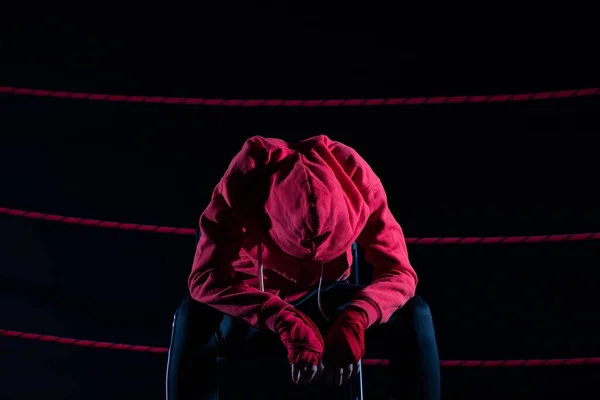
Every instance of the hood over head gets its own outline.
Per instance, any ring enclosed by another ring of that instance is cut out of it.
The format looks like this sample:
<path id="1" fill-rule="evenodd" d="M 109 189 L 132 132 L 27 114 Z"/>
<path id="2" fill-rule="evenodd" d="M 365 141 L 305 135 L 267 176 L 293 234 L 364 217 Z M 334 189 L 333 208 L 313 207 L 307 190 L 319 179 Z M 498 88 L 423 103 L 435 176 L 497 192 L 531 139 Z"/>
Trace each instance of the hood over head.
<path id="1" fill-rule="evenodd" d="M 278 139 L 262 139 L 268 141 L 268 146 L 279 148 L 280 152 L 274 152 L 270 160 L 278 165 L 270 176 L 269 187 L 264 209 L 271 224 L 267 234 L 281 250 L 294 258 L 324 261 L 329 261 L 341 255 L 352 245 L 366 222 L 368 210 L 359 190 L 353 182 L 345 165 L 347 156 L 342 152 L 336 151 L 337 142 L 332 141 L 327 137 L 322 135 L 295 143 L 288 143 Z"/>

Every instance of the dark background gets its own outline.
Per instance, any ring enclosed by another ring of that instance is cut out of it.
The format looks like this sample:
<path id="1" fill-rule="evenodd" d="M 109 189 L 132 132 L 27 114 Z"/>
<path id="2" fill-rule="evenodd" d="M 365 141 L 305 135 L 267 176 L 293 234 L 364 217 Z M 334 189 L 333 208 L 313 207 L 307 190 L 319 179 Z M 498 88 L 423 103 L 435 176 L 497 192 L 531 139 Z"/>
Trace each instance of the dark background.
<path id="1" fill-rule="evenodd" d="M 513 103 L 341 108 L 237 108 L 111 103 L 0 95 L 0 206 L 79 217 L 194 228 L 213 188 L 244 140 L 255 134 L 296 140 L 324 133 L 357 149 L 385 182 L 392 210 L 408 236 L 493 236 L 593 232 L 600 230 L 598 206 L 598 97 Z M 288 5 L 283 3 L 203 5 L 198 10 L 94 7 L 80 9 L 36 8 L 28 13 L 6 6 L 0 31 L 0 85 L 46 89 L 142 95 L 241 98 L 355 98 L 519 93 L 597 87 L 596 64 L 586 42 L 588 24 L 576 18 L 577 30 L 561 23 L 567 14 L 533 16 L 495 6 L 475 12 L 479 18 L 450 14 L 375 7 Z M 95 340 L 159 346 L 168 346 L 172 314 L 184 295 L 194 249 L 194 237 L 111 230 L 0 216 L 0 328 Z M 489 359 L 591 357 L 600 355 L 597 294 L 600 257 L 597 241 L 554 244 L 468 245 L 410 245 L 411 259 L 420 276 L 420 292 L 431 303 L 442 359 Z M 0 337 L 0 399 L 162 399 L 166 356 L 86 349 Z M 598 398 L 598 367 L 580 367 L 491 370 L 443 370 L 444 397 L 449 399 L 534 398 Z"/>

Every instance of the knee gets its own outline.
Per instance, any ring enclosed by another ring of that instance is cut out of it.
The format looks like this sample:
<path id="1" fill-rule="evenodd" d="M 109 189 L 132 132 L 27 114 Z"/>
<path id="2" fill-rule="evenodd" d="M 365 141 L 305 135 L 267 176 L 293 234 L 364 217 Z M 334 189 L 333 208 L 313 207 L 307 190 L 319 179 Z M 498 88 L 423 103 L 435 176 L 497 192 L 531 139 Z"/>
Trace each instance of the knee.
<path id="1" fill-rule="evenodd" d="M 415 296 L 405 304 L 405 305 L 398 313 L 398 323 L 404 330 L 408 331 L 407 334 L 423 338 L 431 336 L 432 338 L 434 335 L 433 321 L 429 306 L 426 301 L 419 296 Z"/>
<path id="2" fill-rule="evenodd" d="M 190 313 L 192 309 L 194 306 L 194 301 L 190 296 L 186 296 L 183 300 L 179 305 L 176 311 L 177 316 L 178 315 L 184 315 Z"/>
<path id="3" fill-rule="evenodd" d="M 194 300 L 191 296 L 187 296 L 180 304 L 175 313 L 175 323 L 181 322 L 192 323 L 200 322 L 210 326 L 220 323 L 222 318 L 222 314 L 207 305 Z"/>
<path id="4" fill-rule="evenodd" d="M 189 296 L 186 296 L 180 304 L 176 310 L 174 318 L 175 318 L 175 321 L 188 320 L 191 316 L 197 312 L 198 305 L 196 301 Z"/>
<path id="5" fill-rule="evenodd" d="M 416 295 L 410 300 L 405 304 L 404 308 L 407 312 L 412 320 L 431 320 L 431 312 L 429 306 L 425 300 L 421 296 Z"/>

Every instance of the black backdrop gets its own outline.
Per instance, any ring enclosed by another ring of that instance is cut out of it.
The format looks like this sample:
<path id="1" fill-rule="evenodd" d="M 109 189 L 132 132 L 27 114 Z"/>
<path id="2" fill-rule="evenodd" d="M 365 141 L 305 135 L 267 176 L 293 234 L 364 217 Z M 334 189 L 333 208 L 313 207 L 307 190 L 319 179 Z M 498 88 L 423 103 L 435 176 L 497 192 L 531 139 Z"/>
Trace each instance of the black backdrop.
<path id="1" fill-rule="evenodd" d="M 596 143 L 599 97 L 513 103 L 343 108 L 231 108 L 94 102 L 2 95 L 0 99 L 0 206 L 72 216 L 193 228 L 217 181 L 245 139 L 254 134 L 300 140 L 323 132 L 358 149 L 386 184 L 391 207 L 408 236 L 493 236 L 592 232 L 600 230 L 597 188 L 598 159 Z M 469 67 L 469 60 L 479 55 L 460 48 L 462 63 L 435 64 L 436 57 L 415 44 L 399 51 L 397 42 L 382 41 L 371 47 L 373 37 L 351 33 L 343 40 L 314 29 L 308 40 L 329 39 L 317 47 L 252 47 L 256 37 L 239 34 L 237 46 L 208 46 L 177 38 L 176 32 L 151 32 L 145 41 L 119 31 L 96 37 L 81 25 L 76 32 L 58 23 L 55 31 L 33 19 L 4 31 L 0 84 L 55 89 L 151 95 L 296 98 L 482 94 L 580 88 L 595 84 L 583 74 L 591 65 L 583 63 L 579 74 L 544 75 L 555 67 L 539 68 L 549 56 L 536 58 L 523 47 L 515 49 L 514 58 L 534 60 L 515 73 L 515 63 Z M 183 296 L 194 249 L 194 237 L 111 230 L 0 216 L 0 328 L 96 340 L 160 346 L 168 345 L 172 313 Z M 420 290 L 432 306 L 442 359 L 495 359 L 583 357 L 600 355 L 597 288 L 600 254 L 597 242 L 574 242 L 557 244 L 410 245 L 411 259 L 421 277 Z M 86 349 L 0 337 L 0 399 L 47 399 L 163 398 L 165 356 Z M 445 398 L 480 399 L 515 397 L 521 394 L 534 398 L 597 398 L 598 367 L 583 367 L 495 370 L 443 370 Z M 301 37 L 287 33 L 269 42 Z"/>

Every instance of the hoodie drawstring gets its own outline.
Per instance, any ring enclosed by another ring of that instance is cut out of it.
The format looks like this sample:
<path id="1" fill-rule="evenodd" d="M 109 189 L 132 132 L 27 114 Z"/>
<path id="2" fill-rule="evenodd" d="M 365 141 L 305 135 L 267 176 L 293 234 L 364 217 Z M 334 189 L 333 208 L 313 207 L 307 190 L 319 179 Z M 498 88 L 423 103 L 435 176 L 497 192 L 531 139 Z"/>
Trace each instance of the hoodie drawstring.
<path id="1" fill-rule="evenodd" d="M 321 294 L 322 282 L 324 271 L 324 264 L 325 263 L 321 262 L 321 268 L 319 281 L 318 285 L 317 296 L 317 302 L 319 310 L 323 318 L 329 323 L 329 319 L 326 315 L 322 307 L 321 298 Z"/>
<path id="2" fill-rule="evenodd" d="M 321 301 L 321 295 L 322 283 L 324 271 L 324 264 L 325 263 L 321 262 L 320 269 L 320 275 L 318 284 L 317 295 L 317 302 L 319 311 L 324 319 L 328 322 L 330 321 L 326 315 L 323 309 Z M 265 292 L 264 273 L 264 269 L 262 257 L 262 242 L 260 242 L 258 246 L 258 256 L 259 280 L 259 289 L 261 292 Z"/>
<path id="3" fill-rule="evenodd" d="M 264 271 L 262 259 L 262 242 L 260 242 L 258 248 L 258 256 L 259 276 L 259 289 L 262 293 L 263 292 L 265 291 L 264 278 Z"/>

